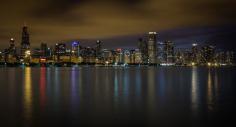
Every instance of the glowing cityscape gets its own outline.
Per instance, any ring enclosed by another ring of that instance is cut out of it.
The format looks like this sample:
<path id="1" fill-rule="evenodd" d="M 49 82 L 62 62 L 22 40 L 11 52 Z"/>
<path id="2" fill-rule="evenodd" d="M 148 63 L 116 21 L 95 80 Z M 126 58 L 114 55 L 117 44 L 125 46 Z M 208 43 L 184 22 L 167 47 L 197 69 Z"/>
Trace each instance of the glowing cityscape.
<path id="1" fill-rule="evenodd" d="M 189 48 L 180 49 L 175 47 L 174 42 L 170 41 L 158 42 L 158 32 L 151 32 L 147 33 L 143 38 L 137 39 L 137 48 L 133 49 L 123 49 L 119 48 L 115 49 L 103 49 L 102 40 L 97 40 L 94 47 L 88 47 L 81 45 L 79 41 L 75 41 L 68 43 L 56 43 L 54 47 L 50 47 L 45 43 L 41 43 L 40 48 L 31 48 L 30 43 L 30 35 L 26 24 L 22 29 L 22 37 L 21 41 L 20 48 L 17 48 L 14 38 L 11 38 L 9 42 L 9 47 L 2 51 L 0 55 L 0 62 L 1 66 L 64 66 L 85 65 L 108 66 L 125 66 L 134 65 L 165 66 L 230 66 L 234 66 L 234 52 L 230 51 L 222 51 L 218 50 L 215 46 L 209 45 L 199 45 L 196 43 L 192 44 Z"/>

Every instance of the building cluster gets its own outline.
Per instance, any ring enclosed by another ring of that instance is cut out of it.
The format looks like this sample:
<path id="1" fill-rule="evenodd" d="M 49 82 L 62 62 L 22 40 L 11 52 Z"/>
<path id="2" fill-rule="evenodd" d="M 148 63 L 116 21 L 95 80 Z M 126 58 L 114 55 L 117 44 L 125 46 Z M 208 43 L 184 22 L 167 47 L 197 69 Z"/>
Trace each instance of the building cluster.
<path id="1" fill-rule="evenodd" d="M 160 42 L 157 41 L 157 32 L 150 32 L 143 37 L 138 40 L 138 45 L 137 49 L 121 49 L 119 48 L 114 50 L 104 49 L 102 47 L 102 42 L 99 40 L 97 40 L 94 47 L 84 47 L 77 41 L 72 42 L 68 47 L 67 43 L 57 43 L 53 46 L 49 47 L 46 43 L 41 43 L 40 48 L 36 48 L 32 49 L 30 46 L 30 37 L 27 26 L 24 26 L 22 30 L 22 36 L 20 48 L 16 48 L 15 41 L 12 37 L 10 41 L 9 47 L 0 53 L 0 63 L 5 64 L 16 65 L 20 65 L 24 64 L 29 65 L 33 64 L 37 65 L 46 64 L 56 65 L 63 64 L 85 64 L 108 65 L 152 65 L 175 66 L 173 65 L 182 66 L 205 66 L 203 65 L 211 66 L 215 66 L 234 65 L 234 53 L 229 51 L 226 52 L 222 51 L 218 51 L 214 46 L 208 45 L 200 46 L 197 44 L 192 44 L 192 47 L 187 49 L 179 49 L 175 47 L 173 42 L 170 41 Z"/>

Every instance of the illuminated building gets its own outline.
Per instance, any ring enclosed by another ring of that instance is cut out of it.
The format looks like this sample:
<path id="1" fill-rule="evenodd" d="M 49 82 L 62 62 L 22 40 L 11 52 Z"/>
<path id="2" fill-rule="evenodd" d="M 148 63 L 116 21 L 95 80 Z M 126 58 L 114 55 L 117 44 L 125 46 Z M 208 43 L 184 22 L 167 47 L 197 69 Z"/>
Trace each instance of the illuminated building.
<path id="1" fill-rule="evenodd" d="M 232 65 L 234 62 L 234 52 L 227 51 L 226 54 L 226 64 L 228 65 Z"/>
<path id="2" fill-rule="evenodd" d="M 41 43 L 41 57 L 47 57 L 48 55 L 48 48 L 46 43 Z"/>
<path id="3" fill-rule="evenodd" d="M 135 64 L 141 64 L 142 62 L 142 54 L 140 50 L 138 49 L 137 48 L 134 52 L 135 62 Z"/>
<path id="4" fill-rule="evenodd" d="M 74 41 L 73 43 L 72 41 L 72 54 L 71 52 L 72 56 L 74 56 L 79 57 L 80 55 L 80 46 L 78 41 Z"/>
<path id="5" fill-rule="evenodd" d="M 135 64 L 135 50 L 130 50 L 130 64 Z"/>
<path id="6" fill-rule="evenodd" d="M 148 44 L 147 42 L 148 48 L 148 63 L 151 64 L 156 64 L 156 60 L 157 61 L 156 59 L 157 55 L 156 57 L 157 53 L 157 43 L 156 45 L 157 41 L 157 36 L 156 38 L 157 33 L 155 32 L 149 32 L 148 37 Z"/>
<path id="7" fill-rule="evenodd" d="M 114 62 L 118 64 L 123 64 L 124 62 L 124 54 L 122 50 L 123 49 L 118 48 L 117 50 L 116 48 L 115 54 L 115 58 Z"/>
<path id="8" fill-rule="evenodd" d="M 15 42 L 14 38 L 11 38 L 10 40 L 9 53 L 13 55 L 16 55 L 16 51 Z"/>
<path id="9" fill-rule="evenodd" d="M 148 63 L 148 48 L 146 40 L 145 42 L 141 37 L 139 40 L 138 47 L 140 52 L 141 52 L 142 57 L 141 60 L 142 58 L 142 63 Z"/>
<path id="10" fill-rule="evenodd" d="M 26 52 L 30 53 L 29 52 L 30 48 L 30 43 L 29 39 L 31 38 L 29 38 L 28 27 L 25 25 L 24 25 L 22 30 L 22 34 L 21 49 L 21 57 L 23 57 L 27 56 Z"/>
<path id="11" fill-rule="evenodd" d="M 184 61 L 184 57 L 183 52 L 179 49 L 178 49 L 175 54 L 176 59 L 175 60 L 176 65 L 183 65 Z"/>
<path id="12" fill-rule="evenodd" d="M 9 48 L 5 49 L 3 53 L 4 54 L 4 58 L 3 56 L 4 59 L 4 62 L 9 63 L 16 63 L 17 61 L 16 49 L 15 45 L 15 41 L 12 37 L 10 40 Z"/>
<path id="13" fill-rule="evenodd" d="M 129 50 L 125 50 L 124 53 L 124 61 L 123 59 L 124 63 L 125 64 L 129 64 L 130 62 L 130 51 Z"/>
<path id="14" fill-rule="evenodd" d="M 174 63 L 174 47 L 173 42 L 169 41 L 165 41 L 164 44 L 164 50 L 163 48 L 164 52 L 163 51 L 164 54 L 163 55 L 165 63 Z"/>
<path id="15" fill-rule="evenodd" d="M 107 64 L 113 63 L 113 56 L 112 51 L 107 49 L 103 49 L 101 54 L 103 61 L 103 63 L 109 63 Z"/>
<path id="16" fill-rule="evenodd" d="M 55 46 L 55 50 L 56 60 L 58 63 L 60 61 L 60 57 L 66 55 L 66 44 L 62 43 L 59 43 L 58 45 L 58 42 Z"/>
<path id="17" fill-rule="evenodd" d="M 201 56 L 201 62 L 204 64 L 210 63 L 214 63 L 215 61 L 215 47 L 213 46 L 209 46 L 211 45 L 202 47 Z"/>
<path id="18" fill-rule="evenodd" d="M 96 57 L 101 57 L 101 53 L 102 47 L 101 43 L 103 43 L 99 40 L 97 40 L 96 45 Z"/>
<path id="19" fill-rule="evenodd" d="M 193 44 L 192 45 L 192 51 L 191 62 L 195 64 L 193 65 L 198 64 L 199 64 L 199 56 L 200 58 L 199 53 L 198 45 L 195 43 Z"/>

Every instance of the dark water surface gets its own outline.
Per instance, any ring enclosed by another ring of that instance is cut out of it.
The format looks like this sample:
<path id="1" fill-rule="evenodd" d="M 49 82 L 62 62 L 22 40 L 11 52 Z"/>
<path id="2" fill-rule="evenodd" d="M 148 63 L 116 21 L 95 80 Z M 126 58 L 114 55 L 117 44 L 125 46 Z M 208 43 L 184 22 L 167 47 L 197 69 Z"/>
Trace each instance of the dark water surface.
<path id="1" fill-rule="evenodd" d="M 82 67 L 75 68 L 0 68 L 0 127 L 6 127 L 10 126 L 17 127 L 74 126 L 82 125 L 85 126 L 123 126 L 127 125 L 156 126 L 196 126 L 217 125 L 221 124 L 226 125 L 235 125 L 236 111 L 236 68 L 222 68 L 172 67 L 132 67 L 128 68 Z"/>

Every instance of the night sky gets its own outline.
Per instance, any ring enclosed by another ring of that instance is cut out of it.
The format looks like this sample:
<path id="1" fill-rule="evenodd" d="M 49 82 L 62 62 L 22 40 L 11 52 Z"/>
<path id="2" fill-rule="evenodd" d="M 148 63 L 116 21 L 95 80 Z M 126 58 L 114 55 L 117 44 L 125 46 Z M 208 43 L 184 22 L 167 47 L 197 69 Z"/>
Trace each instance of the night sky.
<path id="1" fill-rule="evenodd" d="M 11 37 L 15 38 L 18 45 L 20 44 L 21 28 L 25 21 L 30 28 L 31 42 L 32 46 L 38 46 L 42 42 L 53 44 L 66 41 L 75 40 L 84 40 L 89 44 L 94 43 L 93 40 L 100 39 L 109 47 L 129 47 L 136 46 L 136 44 L 138 37 L 149 31 L 156 31 L 160 33 L 159 36 L 160 41 L 167 39 L 176 42 L 177 45 L 187 45 L 195 41 L 211 43 L 225 47 L 233 47 L 229 45 L 235 44 L 236 8 L 236 0 L 197 0 L 193 1 L 189 0 L 6 0 L 0 2 L 0 43 L 1 49 L 8 45 L 8 42 Z"/>

